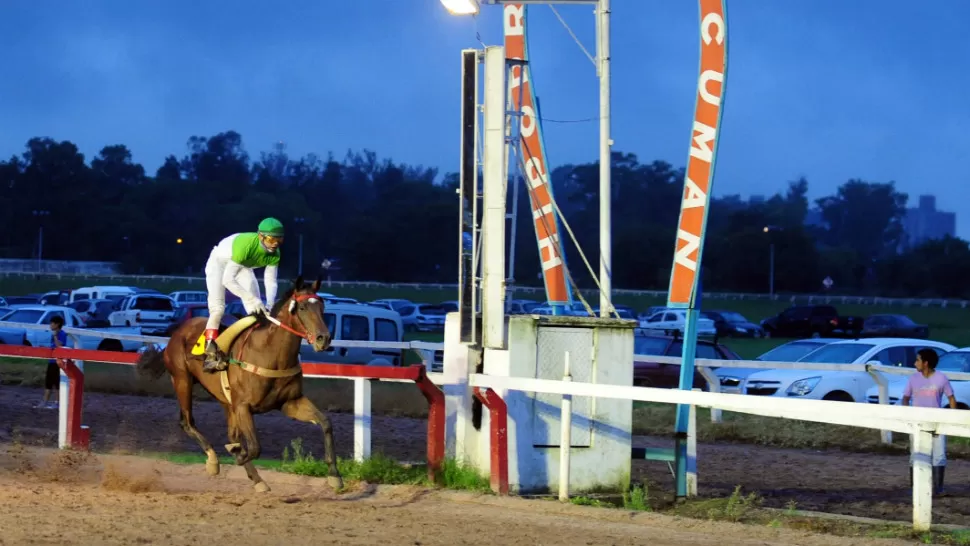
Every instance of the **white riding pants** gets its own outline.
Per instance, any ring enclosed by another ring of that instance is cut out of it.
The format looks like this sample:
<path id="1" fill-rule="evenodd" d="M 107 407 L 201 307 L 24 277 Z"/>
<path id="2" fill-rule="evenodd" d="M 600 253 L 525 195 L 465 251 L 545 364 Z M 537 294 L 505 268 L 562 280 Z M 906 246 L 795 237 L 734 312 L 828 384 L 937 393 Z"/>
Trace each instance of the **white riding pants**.
<path id="1" fill-rule="evenodd" d="M 225 295 L 227 290 L 223 284 L 223 275 L 227 262 L 210 255 L 205 268 L 206 283 L 208 295 L 208 306 L 209 314 L 206 329 L 219 329 L 225 310 Z M 260 291 L 259 284 L 252 269 L 242 268 L 236 276 L 236 280 L 241 286 L 249 288 L 254 296 L 260 298 Z M 248 315 L 256 310 L 247 305 L 247 299 L 243 297 L 242 302 Z"/>

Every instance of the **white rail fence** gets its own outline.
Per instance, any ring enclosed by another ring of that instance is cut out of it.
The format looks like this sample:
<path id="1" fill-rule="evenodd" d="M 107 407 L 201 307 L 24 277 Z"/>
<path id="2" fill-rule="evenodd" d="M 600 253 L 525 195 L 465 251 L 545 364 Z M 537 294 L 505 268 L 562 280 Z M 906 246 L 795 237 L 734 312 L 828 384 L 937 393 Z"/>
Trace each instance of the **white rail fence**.
<path id="1" fill-rule="evenodd" d="M 912 435 L 914 456 L 913 475 L 913 520 L 915 529 L 930 529 L 932 508 L 931 452 L 933 435 L 970 437 L 970 426 L 964 413 L 932 408 L 917 408 L 830 401 L 786 399 L 673 389 L 620 386 L 527 378 L 503 377 L 472 373 L 469 379 L 469 386 L 492 389 L 504 398 L 508 390 L 539 393 L 689 405 L 764 416 L 857 427 L 888 430 Z"/>
<path id="2" fill-rule="evenodd" d="M 889 298 L 873 296 L 836 295 L 828 294 L 780 294 L 712 292 L 704 294 L 704 298 L 716 300 L 771 301 L 793 303 L 816 304 L 869 305 L 915 307 L 935 307 L 942 308 L 953 307 L 965 309 L 970 305 L 969 300 L 937 298 Z M 0 278 L 23 279 L 45 278 L 92 284 L 149 284 L 162 288 L 164 284 L 197 285 L 200 290 L 206 289 L 204 277 L 149 275 L 107 275 L 31 272 L 0 272 Z M 362 288 L 395 291 L 399 290 L 428 291 L 457 290 L 457 284 L 445 283 L 388 283 L 372 281 L 325 281 L 327 288 Z M 667 291 L 649 290 L 619 289 L 613 288 L 612 293 L 618 296 L 646 297 L 666 300 Z M 509 293 L 536 295 L 540 300 L 544 293 L 544 288 L 518 285 L 508 287 Z M 580 289 L 584 295 L 595 296 L 599 293 L 594 289 Z"/>
<path id="3" fill-rule="evenodd" d="M 627 387 L 563 381 L 501 377 L 474 374 L 470 376 L 470 387 L 493 388 L 502 397 L 509 390 L 563 395 L 623 399 L 645 402 L 683 404 L 711 409 L 712 421 L 720 421 L 722 411 L 873 429 L 884 431 L 883 441 L 891 441 L 891 432 L 911 434 L 915 456 L 913 475 L 914 526 L 919 529 L 929 528 L 931 520 L 932 494 L 930 452 L 934 433 L 970 438 L 970 424 L 965 413 L 942 409 L 889 406 L 885 375 L 907 375 L 916 371 L 910 368 L 889 367 L 876 364 L 838 364 L 696 359 L 697 369 L 708 382 L 710 392 L 642 387 Z M 713 368 L 797 369 L 867 373 L 873 377 L 880 390 L 880 404 L 810 400 L 769 396 L 755 396 L 721 393 L 719 380 L 712 372 Z M 355 458 L 364 459 L 370 454 L 371 436 L 370 379 L 353 378 L 355 385 Z M 427 369 L 431 369 L 434 352 L 443 349 L 443 344 L 422 342 L 396 342 L 334 341 L 334 346 L 416 350 L 424 356 Z M 65 328 L 67 334 L 139 341 L 162 346 L 169 338 L 114 333 L 107 331 Z M 680 358 L 635 354 L 635 361 L 681 365 Z M 8 323 L 0 323 L 0 328 L 47 329 L 45 325 Z M 943 372 L 952 380 L 970 380 L 970 373 Z M 437 385 L 445 383 L 442 373 L 428 373 L 428 378 Z M 62 381 L 61 396 L 64 401 L 67 395 Z M 323 375 L 318 377 L 349 378 Z"/>

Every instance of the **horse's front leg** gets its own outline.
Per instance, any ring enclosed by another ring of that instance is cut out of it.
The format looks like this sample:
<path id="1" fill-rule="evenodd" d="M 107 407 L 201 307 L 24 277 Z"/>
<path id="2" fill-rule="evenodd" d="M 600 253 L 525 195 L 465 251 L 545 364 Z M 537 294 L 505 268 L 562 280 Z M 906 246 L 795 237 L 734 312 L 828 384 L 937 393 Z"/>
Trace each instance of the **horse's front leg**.
<path id="1" fill-rule="evenodd" d="M 284 403 L 281 410 L 284 415 L 299 421 L 312 423 L 320 426 L 324 436 L 324 459 L 329 466 L 328 484 L 333 488 L 338 490 L 343 488 L 343 482 L 337 466 L 333 439 L 332 426 L 328 416 L 322 412 L 306 397 L 302 397 Z"/>
<path id="2" fill-rule="evenodd" d="M 228 436 L 231 443 L 226 446 L 227 451 L 232 455 L 237 458 L 237 463 L 243 452 L 242 441 L 242 435 L 239 428 L 236 424 L 234 410 L 228 406 L 224 406 L 226 414 L 228 430 Z M 258 492 L 266 492 L 271 491 L 269 487 L 262 479 L 251 460 L 243 465 L 247 473 L 248 478 L 252 481 L 254 489 Z"/>
<path id="3" fill-rule="evenodd" d="M 243 466 L 260 456 L 261 448 L 258 439 L 256 435 L 255 426 L 250 406 L 247 404 L 241 403 L 233 406 L 233 424 L 237 434 L 242 437 L 243 441 L 239 451 L 236 454 L 236 465 Z"/>

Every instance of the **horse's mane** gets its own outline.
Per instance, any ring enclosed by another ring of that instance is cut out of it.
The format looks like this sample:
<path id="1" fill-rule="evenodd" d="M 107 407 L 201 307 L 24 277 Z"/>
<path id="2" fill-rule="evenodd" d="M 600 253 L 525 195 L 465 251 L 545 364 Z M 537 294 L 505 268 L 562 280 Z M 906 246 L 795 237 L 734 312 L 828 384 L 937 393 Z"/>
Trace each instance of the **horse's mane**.
<path id="1" fill-rule="evenodd" d="M 284 305 L 291 299 L 297 289 L 294 283 L 290 288 L 279 295 L 276 300 L 271 310 L 271 316 L 275 317 L 282 309 Z"/>

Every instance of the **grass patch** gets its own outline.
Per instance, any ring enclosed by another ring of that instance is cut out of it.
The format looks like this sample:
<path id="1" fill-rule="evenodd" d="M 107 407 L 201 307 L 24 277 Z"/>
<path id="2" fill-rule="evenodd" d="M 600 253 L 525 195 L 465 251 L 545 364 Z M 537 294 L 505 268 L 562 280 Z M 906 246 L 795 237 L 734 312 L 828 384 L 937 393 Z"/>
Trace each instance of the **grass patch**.
<path id="1" fill-rule="evenodd" d="M 776 528 L 782 528 L 817 534 L 826 534 L 847 537 L 857 537 L 913 540 L 925 544 L 970 545 L 970 530 L 920 532 L 903 523 L 868 523 L 848 518 L 811 516 L 800 513 L 792 500 L 784 510 L 762 508 L 762 498 L 755 492 L 744 494 L 737 485 L 732 494 L 725 498 L 694 498 L 671 504 L 659 512 L 670 515 L 715 521 L 723 521 Z"/>
<path id="2" fill-rule="evenodd" d="M 403 464 L 377 452 L 371 457 L 362 461 L 338 458 L 337 468 L 346 483 L 360 482 L 389 485 L 412 485 L 482 492 L 491 492 L 488 478 L 480 474 L 473 468 L 451 459 L 446 459 L 443 464 L 439 482 L 435 484 L 428 479 L 428 469 L 426 464 Z M 284 449 L 282 459 L 256 459 L 253 464 L 260 468 L 313 477 L 325 477 L 329 475 L 328 465 L 308 451 L 304 451 L 302 437 L 291 441 L 290 446 Z M 205 464 L 206 456 L 200 453 L 151 453 L 146 455 L 163 459 L 178 464 Z M 221 464 L 234 465 L 236 461 L 228 455 L 219 459 Z"/>

